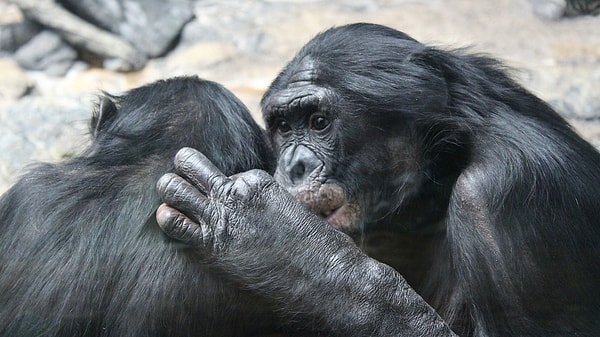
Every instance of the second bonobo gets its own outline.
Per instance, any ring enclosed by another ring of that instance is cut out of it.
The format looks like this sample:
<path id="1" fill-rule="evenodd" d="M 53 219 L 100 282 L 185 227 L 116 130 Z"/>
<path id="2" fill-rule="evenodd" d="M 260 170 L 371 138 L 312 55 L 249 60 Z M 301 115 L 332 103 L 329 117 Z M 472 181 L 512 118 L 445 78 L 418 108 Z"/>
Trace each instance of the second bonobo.
<path id="1" fill-rule="evenodd" d="M 218 222 L 206 221 L 204 207 L 195 202 L 182 209 L 187 217 L 169 207 L 158 214 L 165 232 L 195 243 L 202 232 L 197 223 L 239 235 L 223 245 L 234 248 L 237 240 L 257 241 L 235 254 L 228 254 L 225 269 L 239 277 L 241 282 L 284 303 L 295 303 L 304 311 L 291 313 L 295 319 L 305 318 L 322 329 L 354 336 L 375 335 L 443 335 L 447 333 L 439 317 L 460 336 L 595 336 L 600 334 L 600 259 L 600 153 L 574 132 L 553 109 L 510 78 L 497 60 L 461 50 L 446 51 L 419 43 L 402 32 L 373 24 L 354 24 L 326 30 L 307 43 L 275 79 L 261 102 L 265 120 L 278 159 L 274 179 L 309 209 L 340 231 L 357 235 L 364 252 L 393 267 L 399 275 L 358 253 L 353 244 L 317 239 L 319 235 L 331 238 L 324 221 L 305 217 L 306 210 L 283 204 L 278 211 L 261 212 L 263 206 L 276 202 L 281 195 L 250 195 L 247 199 L 264 201 L 240 210 L 234 207 L 222 212 L 234 212 Z M 200 183 L 181 184 L 163 184 L 160 190 L 166 203 L 177 207 L 182 201 L 171 193 L 181 186 L 188 186 L 181 194 L 192 198 Z M 260 274 L 245 275 L 247 256 L 261 256 L 253 263 L 286 281 L 273 288 Z M 275 251 L 263 238 L 306 237 L 301 240 L 284 240 L 287 249 Z M 228 221 L 253 210 L 250 224 Z M 323 274 L 312 272 L 317 262 L 329 266 Z M 229 195 L 215 195 L 210 202 L 227 202 Z M 427 312 L 426 302 L 436 310 Z M 337 249 L 352 253 L 336 254 Z M 322 296 L 303 296 L 310 292 Z"/>

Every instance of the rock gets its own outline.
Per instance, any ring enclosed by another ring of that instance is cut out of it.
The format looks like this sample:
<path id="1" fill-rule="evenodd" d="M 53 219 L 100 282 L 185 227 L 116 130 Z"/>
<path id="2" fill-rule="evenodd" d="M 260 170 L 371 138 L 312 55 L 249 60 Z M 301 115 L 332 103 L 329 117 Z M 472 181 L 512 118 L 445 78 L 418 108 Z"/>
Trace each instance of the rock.
<path id="1" fill-rule="evenodd" d="M 596 92 L 595 87 L 587 83 L 579 83 L 575 82 L 569 86 L 560 98 L 556 98 L 549 100 L 549 103 L 566 118 L 581 121 L 600 121 L 600 93 Z"/>
<path id="2" fill-rule="evenodd" d="M 0 58 L 0 74 L 2 74 L 2 81 L 0 81 L 0 99 L 5 100 L 12 100 L 17 99 L 25 95 L 33 89 L 34 85 L 31 81 L 14 60 L 6 58 Z"/>
<path id="3" fill-rule="evenodd" d="M 0 142 L 0 162 L 4 163 L 4 167 L 0 167 L 0 180 L 7 180 L 2 174 L 13 176 L 21 173 L 23 167 L 32 163 L 32 158 L 41 161 L 50 161 L 54 162 L 81 152 L 84 146 L 90 142 L 87 135 L 88 121 L 91 115 L 90 104 L 87 105 L 74 98 L 57 98 L 51 101 L 41 97 L 28 96 L 20 100 L 8 105 L 5 110 L 0 113 L 0 125 L 2 125 L 2 142 Z"/>
<path id="4" fill-rule="evenodd" d="M 60 0 L 61 4 L 72 12 L 104 29 L 122 37 L 148 56 L 153 57 L 161 56 L 169 50 L 177 39 L 184 25 L 193 18 L 191 0 Z"/>
<path id="5" fill-rule="evenodd" d="M 559 19 L 564 15 L 566 6 L 566 0 L 530 0 L 532 5 L 533 11 L 537 16 L 543 19 L 551 20 L 555 20 Z"/>
<path id="6" fill-rule="evenodd" d="M 265 15 L 273 18 L 284 14 L 287 7 L 279 1 L 257 2 L 236 0 L 220 3 L 207 3 L 197 7 L 196 18 L 186 25 L 181 34 L 178 47 L 187 47 L 199 42 L 220 41 L 226 41 L 232 43 L 241 51 L 245 53 L 268 53 L 273 50 L 268 37 L 260 23 Z M 307 0 L 310 2 L 315 0 Z"/>
<path id="7" fill-rule="evenodd" d="M 65 74 L 77 59 L 77 52 L 60 38 L 60 36 L 47 30 L 40 33 L 27 43 L 18 49 L 14 56 L 15 60 L 24 68 L 28 70 L 39 70 L 44 71 L 48 74 L 54 76 L 61 76 Z"/>
<path id="8" fill-rule="evenodd" d="M 598 6 L 598 0 L 530 0 L 535 14 L 541 18 L 544 19 L 556 20 L 562 18 L 569 18 L 584 15 L 600 15 L 600 6 Z"/>
<path id="9" fill-rule="evenodd" d="M 182 30 L 177 48 L 186 48 L 199 42 L 214 41 L 221 41 L 226 39 L 222 37 L 223 32 L 218 29 L 218 27 L 211 27 L 211 25 L 203 21 L 196 19 L 187 24 Z"/>
<path id="10" fill-rule="evenodd" d="M 268 44 L 268 38 L 265 33 L 256 28 L 252 23 L 244 22 L 235 24 L 236 27 L 232 27 L 227 30 L 220 29 L 220 27 L 201 20 L 193 20 L 183 28 L 177 49 L 186 48 L 201 42 L 220 42 L 227 41 L 232 43 L 239 49 L 246 53 L 255 53 L 268 52 L 270 46 Z"/>
<path id="11" fill-rule="evenodd" d="M 4 192 L 5 191 L 15 182 L 18 176 L 8 167 L 8 163 L 6 162 L 0 162 L 0 191 Z"/>
<path id="12" fill-rule="evenodd" d="M 87 100 L 93 100 L 104 91 L 110 92 L 112 94 L 118 94 L 129 88 L 123 75 L 119 73 L 112 72 L 101 68 L 90 68 L 76 73 L 73 73 L 63 80 L 61 84 L 53 85 L 53 87 L 61 91 L 80 96 Z M 60 92 L 57 92 L 52 94 L 60 97 Z"/>
<path id="13" fill-rule="evenodd" d="M 11 53 L 16 51 L 20 47 L 30 40 L 39 33 L 40 27 L 36 24 L 30 21 L 25 20 L 25 21 L 3 25 L 0 25 L 0 51 L 10 52 Z"/>
<path id="14" fill-rule="evenodd" d="M 206 68 L 231 59 L 238 55 L 238 51 L 233 45 L 220 42 L 201 42 L 187 48 L 181 48 L 171 54 L 166 62 L 165 73 L 176 74 L 194 73 L 201 69 Z"/>

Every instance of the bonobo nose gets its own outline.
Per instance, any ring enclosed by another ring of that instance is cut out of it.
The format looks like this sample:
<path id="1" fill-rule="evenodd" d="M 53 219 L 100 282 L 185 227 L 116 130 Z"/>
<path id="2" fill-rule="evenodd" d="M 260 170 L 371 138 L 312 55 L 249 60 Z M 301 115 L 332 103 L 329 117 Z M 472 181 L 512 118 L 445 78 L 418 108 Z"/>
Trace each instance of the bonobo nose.
<path id="1" fill-rule="evenodd" d="M 279 175 L 283 175 L 286 180 L 293 185 L 298 185 L 305 181 L 310 175 L 313 172 L 320 167 L 321 161 L 316 157 L 315 153 L 304 145 L 299 145 L 288 149 L 283 153 L 278 164 L 277 173 Z"/>

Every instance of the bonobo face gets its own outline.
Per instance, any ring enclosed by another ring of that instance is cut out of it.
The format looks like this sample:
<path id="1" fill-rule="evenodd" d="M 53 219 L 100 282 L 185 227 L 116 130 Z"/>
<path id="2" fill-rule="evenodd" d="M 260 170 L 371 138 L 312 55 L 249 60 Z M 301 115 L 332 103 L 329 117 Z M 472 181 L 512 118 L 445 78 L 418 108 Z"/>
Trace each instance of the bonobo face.
<path id="1" fill-rule="evenodd" d="M 307 57 L 285 87 L 264 98 L 263 105 L 268 130 L 278 152 L 278 160 L 275 179 L 310 209 L 336 227 L 345 231 L 352 231 L 359 224 L 361 216 L 361 207 L 356 201 L 351 199 L 347 187 L 342 178 L 345 174 L 339 170 L 344 160 L 341 151 L 343 147 L 341 133 L 345 123 L 340 118 L 340 112 L 332 106 L 330 101 L 335 94 L 328 89 L 315 84 L 315 65 L 311 59 Z"/>
<path id="2" fill-rule="evenodd" d="M 266 124 L 278 156 L 278 163 L 274 178 L 311 210 L 325 218 L 331 224 L 344 232 L 355 232 L 370 228 L 373 224 L 398 223 L 398 217 L 406 219 L 407 209 L 413 209 L 411 202 L 419 198 L 428 173 L 423 147 L 424 141 L 416 122 L 425 114 L 442 110 L 447 99 L 445 83 L 439 76 L 414 62 L 413 56 L 422 51 L 424 47 L 401 32 L 375 25 L 358 24 L 332 29 L 320 34 L 307 44 L 279 75 L 266 93 L 261 103 Z M 402 222 L 417 223 L 412 218 Z"/>
<path id="3" fill-rule="evenodd" d="M 343 120 L 340 120 L 340 113 L 324 102 L 333 95 L 328 89 L 315 85 L 311 79 L 310 71 L 299 71 L 288 87 L 265 98 L 264 107 L 267 127 L 278 154 L 278 161 L 275 176 L 276 180 L 293 194 L 312 211 L 321 216 L 337 228 L 346 231 L 353 231 L 361 221 L 361 206 L 349 195 L 347 186 L 342 178 L 344 174 L 340 169 L 344 159 L 341 152 L 343 148 L 342 139 Z"/>
<path id="4" fill-rule="evenodd" d="M 362 229 L 362 225 L 379 221 L 389 215 L 400 185 L 408 191 L 418 180 L 410 166 L 415 162 L 406 132 L 391 133 L 376 122 L 376 118 L 369 120 L 364 111 L 357 113 L 361 108 L 344 99 L 335 89 L 317 84 L 314 60 L 309 57 L 302 61 L 285 88 L 271 92 L 262 100 L 267 127 L 277 153 L 278 160 L 275 175 L 276 180 L 308 207 L 338 229 L 348 233 L 356 232 Z M 403 129 L 399 125 L 395 131 Z"/>

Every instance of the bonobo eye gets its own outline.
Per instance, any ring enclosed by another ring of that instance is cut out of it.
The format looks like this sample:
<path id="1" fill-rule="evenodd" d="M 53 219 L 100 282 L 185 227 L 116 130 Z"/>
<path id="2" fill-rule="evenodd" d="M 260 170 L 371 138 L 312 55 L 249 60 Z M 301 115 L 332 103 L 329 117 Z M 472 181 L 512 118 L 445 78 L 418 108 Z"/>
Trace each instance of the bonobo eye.
<path id="1" fill-rule="evenodd" d="M 274 126 L 278 133 L 282 134 L 282 135 L 286 134 L 291 131 L 291 127 L 284 119 L 280 118 L 275 121 Z"/>
<path id="2" fill-rule="evenodd" d="M 311 128 L 318 131 L 323 130 L 329 126 L 330 122 L 328 118 L 318 115 L 313 115 L 311 118 L 310 122 Z"/>

